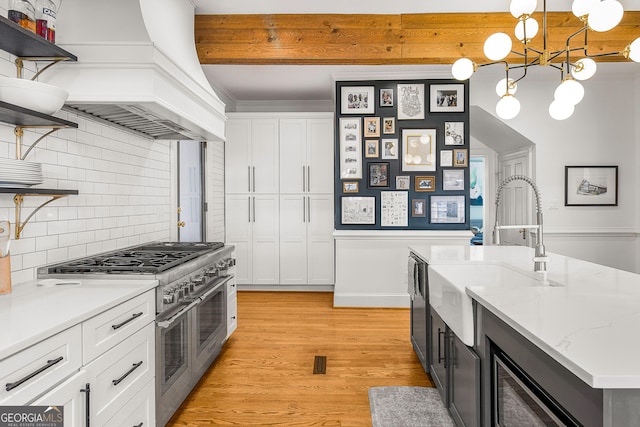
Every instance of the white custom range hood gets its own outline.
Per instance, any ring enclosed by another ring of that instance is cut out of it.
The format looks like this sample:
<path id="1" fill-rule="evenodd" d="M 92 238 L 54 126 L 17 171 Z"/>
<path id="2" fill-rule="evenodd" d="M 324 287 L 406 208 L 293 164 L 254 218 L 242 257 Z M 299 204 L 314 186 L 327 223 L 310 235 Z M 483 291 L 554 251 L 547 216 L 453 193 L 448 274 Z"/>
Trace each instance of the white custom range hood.
<path id="1" fill-rule="evenodd" d="M 60 63 L 42 75 L 41 80 L 66 89 L 70 94 L 64 108 L 108 121 L 142 133 L 156 139 L 224 140 L 225 106 L 208 83 L 198 60 L 194 40 L 194 4 L 188 0 L 63 0 L 57 21 L 57 44 L 78 57 L 78 63 Z"/>

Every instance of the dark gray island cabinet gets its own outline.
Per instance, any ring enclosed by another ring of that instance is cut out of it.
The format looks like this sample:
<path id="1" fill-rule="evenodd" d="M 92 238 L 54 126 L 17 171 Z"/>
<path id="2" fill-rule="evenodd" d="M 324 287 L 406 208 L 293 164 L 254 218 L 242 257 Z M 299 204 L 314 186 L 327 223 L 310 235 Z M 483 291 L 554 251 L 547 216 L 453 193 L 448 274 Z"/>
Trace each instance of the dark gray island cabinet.
<path id="1" fill-rule="evenodd" d="M 444 402 L 456 424 L 460 426 L 473 427 L 481 425 L 480 372 L 480 359 L 473 349 L 465 345 L 446 324 L 432 307 L 430 313 L 431 332 L 429 349 L 430 353 L 430 374 Z"/>
<path id="2" fill-rule="evenodd" d="M 481 361 L 482 426 L 527 425 L 605 427 L 628 427 L 640 425 L 640 389 L 600 389 L 591 387 L 479 303 L 474 302 L 476 322 L 476 341 L 475 350 Z"/>

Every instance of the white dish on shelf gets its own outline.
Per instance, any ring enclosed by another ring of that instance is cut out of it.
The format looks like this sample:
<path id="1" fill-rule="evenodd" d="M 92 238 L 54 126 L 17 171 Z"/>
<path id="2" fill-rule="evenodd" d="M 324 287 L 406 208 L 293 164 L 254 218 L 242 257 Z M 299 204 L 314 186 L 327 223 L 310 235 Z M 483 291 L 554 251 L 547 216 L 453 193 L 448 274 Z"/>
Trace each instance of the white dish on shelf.
<path id="1" fill-rule="evenodd" d="M 0 101 L 6 102 L 21 107 L 49 115 L 52 115 L 61 109 L 69 95 L 67 91 L 56 86 L 27 79 L 23 79 L 8 77 L 0 77 Z"/>

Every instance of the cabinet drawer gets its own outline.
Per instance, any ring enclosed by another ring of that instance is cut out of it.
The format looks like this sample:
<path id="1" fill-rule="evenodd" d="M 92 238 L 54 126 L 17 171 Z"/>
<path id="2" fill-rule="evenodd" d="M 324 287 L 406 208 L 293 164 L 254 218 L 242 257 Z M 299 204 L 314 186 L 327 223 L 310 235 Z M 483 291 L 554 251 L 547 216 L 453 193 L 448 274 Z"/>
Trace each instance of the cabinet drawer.
<path id="1" fill-rule="evenodd" d="M 0 379 L 2 386 L 0 390 L 0 405 L 25 405 L 46 391 L 70 376 L 81 368 L 82 361 L 81 330 L 79 325 L 61 332 L 9 357 L 0 362 Z"/>
<path id="2" fill-rule="evenodd" d="M 87 367 L 90 376 L 92 403 L 91 413 L 96 425 L 101 425 L 116 414 L 135 394 L 145 384 L 155 376 L 155 350 L 154 345 L 155 323 L 150 323 L 130 337 L 90 363 Z"/>
<path id="3" fill-rule="evenodd" d="M 87 320 L 82 325 L 83 351 L 83 359 L 86 364 L 119 343 L 150 322 L 155 316 L 155 290 L 151 290 Z"/>
<path id="4" fill-rule="evenodd" d="M 143 389 L 135 392 L 131 399 L 128 399 L 124 406 L 111 418 L 102 425 L 111 427 L 132 426 L 136 426 L 151 427 L 155 426 L 155 380 L 151 379 L 147 384 L 143 386 Z"/>
<path id="5" fill-rule="evenodd" d="M 86 419 L 87 399 L 86 395 L 88 380 L 88 374 L 86 370 L 82 369 L 80 371 L 35 401 L 30 405 L 63 407 L 64 427 L 87 427 Z"/>

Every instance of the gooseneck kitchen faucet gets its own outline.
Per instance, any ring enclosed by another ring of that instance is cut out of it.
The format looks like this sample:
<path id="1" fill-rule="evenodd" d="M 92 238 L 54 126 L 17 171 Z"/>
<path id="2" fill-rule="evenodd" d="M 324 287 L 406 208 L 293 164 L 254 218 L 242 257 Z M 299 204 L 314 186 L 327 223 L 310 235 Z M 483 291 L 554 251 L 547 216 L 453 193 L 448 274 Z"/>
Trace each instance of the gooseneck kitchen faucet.
<path id="1" fill-rule="evenodd" d="M 548 260 L 543 242 L 543 219 L 541 201 L 541 196 L 538 187 L 532 179 L 523 175 L 512 175 L 502 181 L 497 190 L 495 203 L 496 209 L 495 221 L 492 239 L 493 244 L 500 245 L 500 229 L 515 229 L 517 228 L 524 229 L 528 228 L 537 229 L 536 238 L 534 264 L 534 272 L 546 272 L 546 263 Z M 500 226 L 498 220 L 498 215 L 501 193 L 504 187 L 512 181 L 520 180 L 525 182 L 531 186 L 535 194 L 536 204 L 536 225 L 518 225 Z"/>

